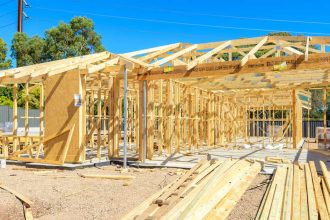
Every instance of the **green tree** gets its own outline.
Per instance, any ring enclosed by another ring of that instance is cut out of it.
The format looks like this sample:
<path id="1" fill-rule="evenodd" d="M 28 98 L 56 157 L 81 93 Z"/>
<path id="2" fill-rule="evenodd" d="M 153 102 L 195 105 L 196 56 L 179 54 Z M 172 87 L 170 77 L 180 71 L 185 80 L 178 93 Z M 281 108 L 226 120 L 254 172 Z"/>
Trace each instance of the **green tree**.
<path id="1" fill-rule="evenodd" d="M 7 46 L 3 39 L 0 38 L 0 70 L 7 69 L 11 66 L 11 60 L 9 59 L 7 59 L 7 53 L 8 51 Z M 12 92 L 10 88 L 8 88 L 0 87 L 0 105 L 8 105 L 12 106 Z"/>
<path id="2" fill-rule="evenodd" d="M 3 39 L 1 37 L 0 39 L 0 70 L 2 69 L 6 69 L 10 67 L 11 65 L 11 60 L 9 59 L 7 59 L 7 53 L 8 51 L 7 46 Z"/>
<path id="3" fill-rule="evenodd" d="M 68 24 L 61 22 L 58 27 L 55 27 L 45 32 L 45 40 L 46 44 L 45 49 L 45 56 L 47 60 L 56 60 L 71 57 L 85 55 L 93 53 L 98 52 L 104 51 L 101 41 L 101 36 L 97 34 L 94 28 L 94 22 L 86 17 L 74 17 Z"/>
<path id="4" fill-rule="evenodd" d="M 23 66 L 30 65 L 43 62 L 44 60 L 44 56 L 43 52 L 45 49 L 45 41 L 41 38 L 38 36 L 34 36 L 31 38 L 29 37 L 24 33 L 17 32 L 14 36 L 12 42 L 12 48 L 11 46 L 12 55 L 11 53 L 12 58 L 16 59 L 17 65 L 18 67 Z"/>

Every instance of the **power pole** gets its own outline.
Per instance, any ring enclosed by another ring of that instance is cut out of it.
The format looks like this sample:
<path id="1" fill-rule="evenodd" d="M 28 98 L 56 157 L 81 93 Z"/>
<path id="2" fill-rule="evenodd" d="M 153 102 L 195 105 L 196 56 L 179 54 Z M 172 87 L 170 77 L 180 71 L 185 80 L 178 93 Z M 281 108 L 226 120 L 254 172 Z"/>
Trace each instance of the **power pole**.
<path id="1" fill-rule="evenodd" d="M 18 0 L 18 15 L 17 28 L 17 32 L 22 32 L 23 30 L 23 0 Z"/>

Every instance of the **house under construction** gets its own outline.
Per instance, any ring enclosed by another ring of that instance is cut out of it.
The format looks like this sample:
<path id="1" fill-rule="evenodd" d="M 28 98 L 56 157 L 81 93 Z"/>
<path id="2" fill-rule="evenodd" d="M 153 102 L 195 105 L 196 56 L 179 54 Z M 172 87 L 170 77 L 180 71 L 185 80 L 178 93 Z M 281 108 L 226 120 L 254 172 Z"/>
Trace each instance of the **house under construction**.
<path id="1" fill-rule="evenodd" d="M 330 53 L 327 53 L 326 46 L 330 45 L 330 37 L 276 36 L 263 36 L 259 37 L 198 44 L 179 43 L 120 54 L 105 52 L 0 71 L 0 85 L 13 89 L 13 132 L 0 134 L 0 155 L 12 160 L 60 165 L 66 163 L 82 163 L 88 159 L 105 157 L 114 158 L 121 158 L 124 154 L 140 160 L 151 159 L 156 155 L 168 155 L 174 153 L 192 153 L 199 150 L 227 146 L 253 146 L 273 148 L 297 148 L 303 145 L 302 129 L 303 111 L 309 112 L 311 105 L 311 89 L 320 89 L 324 90 L 324 101 L 326 105 L 326 93 L 330 80 Z M 40 134 L 29 133 L 29 91 L 30 87 L 40 87 Z M 24 134 L 18 134 L 17 93 L 19 84 L 24 84 L 25 96 Z M 326 122 L 322 136 L 326 142 Z"/>

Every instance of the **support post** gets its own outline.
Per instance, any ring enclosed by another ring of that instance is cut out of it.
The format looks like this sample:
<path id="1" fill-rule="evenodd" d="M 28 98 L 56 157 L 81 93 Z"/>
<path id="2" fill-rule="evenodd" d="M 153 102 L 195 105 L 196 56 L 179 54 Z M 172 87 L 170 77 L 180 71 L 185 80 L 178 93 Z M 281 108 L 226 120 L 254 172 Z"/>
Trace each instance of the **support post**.
<path id="1" fill-rule="evenodd" d="M 297 114 L 296 97 L 296 91 L 294 88 L 292 91 L 292 112 L 293 116 L 292 125 L 292 132 L 293 144 L 293 148 L 296 148 L 297 146 Z"/>
<path id="2" fill-rule="evenodd" d="M 29 84 L 28 81 L 25 85 L 25 106 L 24 123 L 24 129 L 25 141 L 25 145 L 29 144 L 28 143 L 27 141 L 29 130 L 29 98 L 28 100 L 29 96 Z"/>
<path id="3" fill-rule="evenodd" d="M 326 133 L 327 125 L 327 118 L 326 114 L 327 108 L 327 91 L 325 87 L 323 90 L 323 108 L 324 108 L 323 112 L 323 116 L 324 132 L 323 134 L 324 138 L 324 147 L 326 150 L 327 146 L 327 139 L 326 141 L 327 137 Z"/>
<path id="4" fill-rule="evenodd" d="M 124 168 L 128 167 L 127 166 L 127 74 L 126 65 L 124 65 L 124 122 L 123 120 L 124 126 Z"/>
<path id="5" fill-rule="evenodd" d="M 143 162 L 145 162 L 147 154 L 147 81 L 144 81 L 143 84 Z"/>
<path id="6" fill-rule="evenodd" d="M 17 131 L 18 123 L 18 119 L 17 108 L 18 110 L 17 101 L 18 96 L 17 93 L 17 84 L 14 84 L 13 87 L 13 134 L 14 138 L 13 141 L 13 145 L 14 149 L 13 150 L 14 152 L 18 150 L 17 148 L 18 144 Z"/>

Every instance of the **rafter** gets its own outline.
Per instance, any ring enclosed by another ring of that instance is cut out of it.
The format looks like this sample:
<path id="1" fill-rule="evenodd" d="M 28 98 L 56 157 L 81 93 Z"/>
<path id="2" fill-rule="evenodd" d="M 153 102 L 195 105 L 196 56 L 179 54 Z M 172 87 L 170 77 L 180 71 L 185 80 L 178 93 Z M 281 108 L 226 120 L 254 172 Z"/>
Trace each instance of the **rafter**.
<path id="1" fill-rule="evenodd" d="M 193 45 L 188 47 L 173 54 L 169 56 L 157 61 L 153 63 L 153 66 L 161 66 L 161 65 L 173 60 L 183 55 L 196 49 L 198 45 L 196 44 Z"/>
<path id="2" fill-rule="evenodd" d="M 151 65 L 147 63 L 142 61 L 128 56 L 123 54 L 121 54 L 117 56 L 121 57 L 119 58 L 123 58 L 123 59 L 128 61 L 134 63 L 138 64 L 144 67 L 150 67 Z"/>
<path id="3" fill-rule="evenodd" d="M 294 48 L 287 46 L 289 47 L 284 47 L 283 49 L 288 52 L 291 53 L 293 53 L 297 55 L 304 55 L 304 53 L 300 52 L 302 51 L 297 50 Z"/>
<path id="4" fill-rule="evenodd" d="M 265 37 L 247 54 L 246 55 L 241 61 L 241 66 L 244 66 L 250 58 L 250 56 L 254 55 L 267 41 L 268 40 L 268 36 Z"/>
<path id="5" fill-rule="evenodd" d="M 145 56 L 139 58 L 139 60 L 144 61 L 146 61 L 150 59 L 154 58 L 170 51 L 177 48 L 182 44 L 179 43 L 175 43 L 177 44 L 173 44 L 169 45 L 163 49 L 156 51 Z"/>
<path id="6" fill-rule="evenodd" d="M 310 41 L 310 37 L 307 37 L 306 41 L 305 54 L 305 61 L 308 61 L 309 47 Z"/>
<path id="7" fill-rule="evenodd" d="M 220 45 L 212 50 L 197 58 L 188 64 L 187 69 L 189 70 L 193 68 L 198 64 L 206 60 L 219 52 L 227 47 L 231 45 L 231 41 L 228 41 Z"/>

